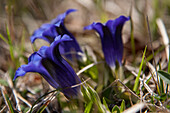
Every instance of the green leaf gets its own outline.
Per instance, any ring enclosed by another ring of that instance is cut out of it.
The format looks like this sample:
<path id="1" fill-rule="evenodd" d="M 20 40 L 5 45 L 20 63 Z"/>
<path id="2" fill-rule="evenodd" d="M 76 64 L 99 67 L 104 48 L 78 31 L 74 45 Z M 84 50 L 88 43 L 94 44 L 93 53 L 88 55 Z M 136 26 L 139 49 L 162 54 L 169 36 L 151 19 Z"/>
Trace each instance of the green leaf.
<path id="1" fill-rule="evenodd" d="M 7 81 L 2 79 L 0 79 L 0 84 L 4 86 L 9 86 Z"/>
<path id="2" fill-rule="evenodd" d="M 170 74 L 164 71 L 160 70 L 159 69 L 158 74 L 162 80 L 168 84 L 170 84 Z"/>
<path id="3" fill-rule="evenodd" d="M 123 100 L 121 104 L 120 111 L 121 112 L 123 112 L 125 109 L 125 101 Z"/>
<path id="4" fill-rule="evenodd" d="M 115 105 L 112 110 L 112 113 L 120 113 L 120 110 L 118 106 L 116 105 Z"/>
<path id="5" fill-rule="evenodd" d="M 28 112 L 30 108 L 29 107 L 25 107 L 23 113 L 28 113 Z"/>
<path id="6" fill-rule="evenodd" d="M 85 109 L 84 113 L 90 113 L 93 103 L 93 101 L 90 101 L 87 105 Z"/>
<path id="7" fill-rule="evenodd" d="M 14 50 L 12 49 L 14 49 L 11 38 L 10 33 L 8 26 L 6 26 L 7 33 L 8 39 L 8 41 L 10 53 L 11 58 L 14 64 L 16 63 L 15 60 L 14 54 Z"/>
<path id="8" fill-rule="evenodd" d="M 9 109 L 10 113 L 14 113 L 14 109 L 12 105 L 10 100 L 9 99 L 8 95 L 6 94 L 5 93 L 5 98 L 7 102 Z"/>
<path id="9" fill-rule="evenodd" d="M 154 96 L 155 99 L 162 101 L 164 101 L 168 98 L 166 94 L 164 93 L 163 92 L 161 96 L 157 95 Z"/>
<path id="10" fill-rule="evenodd" d="M 60 94 L 59 93 L 59 89 L 57 89 L 52 91 L 51 91 L 45 94 L 36 100 L 32 106 L 29 113 L 32 113 L 33 109 L 36 104 L 37 103 L 44 97 L 54 92 L 58 91 L 56 95 Z"/>
<path id="11" fill-rule="evenodd" d="M 88 87 L 81 87 L 81 90 L 83 94 L 83 96 L 86 102 L 87 102 L 91 101 L 91 97 L 89 92 L 87 88 Z"/>
<path id="12" fill-rule="evenodd" d="M 159 77 L 160 81 L 160 86 L 161 94 L 164 93 L 164 83 L 162 79 L 160 78 Z"/>
<path id="13" fill-rule="evenodd" d="M 101 101 L 97 93 L 94 89 L 89 86 L 87 88 L 91 96 L 91 99 L 94 103 L 95 101 L 95 103 L 98 107 L 100 112 L 103 112 L 104 113 L 105 111 L 103 108 Z"/>
<path id="14" fill-rule="evenodd" d="M 154 56 L 155 56 L 162 51 L 164 51 L 162 50 L 166 47 L 164 46 L 162 46 L 158 48 L 159 49 L 154 52 Z M 153 54 L 152 54 L 146 58 L 147 61 L 151 61 L 149 60 L 153 59 Z"/>
<path id="15" fill-rule="evenodd" d="M 42 113 L 50 102 L 50 100 L 49 100 L 44 104 L 43 104 L 37 112 L 38 113 Z"/>
<path id="16" fill-rule="evenodd" d="M 133 91 L 137 92 L 139 81 L 140 76 L 142 69 L 144 61 L 146 51 L 147 47 L 148 46 L 146 46 L 144 51 L 142 59 L 139 70 L 138 75 L 136 78 L 134 86 Z"/>
<path id="17" fill-rule="evenodd" d="M 106 102 L 104 96 L 103 98 L 103 103 L 106 109 L 106 110 L 110 112 L 110 111 Z"/>
<path id="18" fill-rule="evenodd" d="M 89 74 L 91 75 L 92 79 L 97 79 L 98 75 L 97 77 L 98 73 L 97 68 L 98 67 L 94 66 L 93 67 L 89 69 Z"/>
<path id="19" fill-rule="evenodd" d="M 8 40 L 6 39 L 5 38 L 2 34 L 0 34 L 0 38 L 6 43 L 8 44 Z"/>

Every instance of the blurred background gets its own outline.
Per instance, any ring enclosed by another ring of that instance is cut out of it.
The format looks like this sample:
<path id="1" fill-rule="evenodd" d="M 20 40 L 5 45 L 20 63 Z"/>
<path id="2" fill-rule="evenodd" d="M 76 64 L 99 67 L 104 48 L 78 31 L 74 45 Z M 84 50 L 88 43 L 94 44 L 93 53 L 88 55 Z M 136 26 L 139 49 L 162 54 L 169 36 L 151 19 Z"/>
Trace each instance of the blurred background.
<path id="1" fill-rule="evenodd" d="M 149 42 L 148 32 L 146 22 L 146 17 L 147 15 L 150 23 L 150 27 L 152 35 L 153 41 L 157 40 L 161 45 L 160 38 L 159 32 L 156 23 L 156 19 L 161 18 L 165 25 L 168 35 L 170 32 L 170 1 L 166 0 L 160 1 L 162 0 L 42 0 L 1 0 L 0 5 L 0 33 L 7 38 L 6 27 L 8 25 L 12 40 L 15 44 L 20 43 L 22 37 L 24 36 L 27 43 L 24 45 L 26 50 L 28 53 L 32 52 L 31 44 L 28 38 L 32 35 L 33 31 L 40 27 L 44 23 L 48 23 L 58 15 L 64 12 L 68 9 L 73 8 L 79 11 L 69 14 L 65 20 L 65 24 L 67 28 L 76 38 L 82 47 L 85 46 L 89 46 L 93 51 L 101 53 L 101 49 L 97 49 L 100 47 L 100 39 L 91 33 L 83 30 L 84 27 L 94 22 L 105 22 L 109 19 L 114 19 L 121 15 L 131 16 L 133 20 L 134 36 L 136 47 L 135 45 L 135 50 L 137 51 L 144 48 L 145 44 Z M 8 67 L 6 63 L 8 59 L 8 51 L 5 51 L 8 49 L 4 42 L 0 39 L 0 69 L 7 70 Z M 124 47 L 126 48 L 129 53 L 127 53 L 126 58 L 130 57 L 131 50 L 130 41 L 130 22 L 127 22 L 124 27 L 123 34 Z M 37 44 L 37 46 L 41 46 L 41 44 Z"/>

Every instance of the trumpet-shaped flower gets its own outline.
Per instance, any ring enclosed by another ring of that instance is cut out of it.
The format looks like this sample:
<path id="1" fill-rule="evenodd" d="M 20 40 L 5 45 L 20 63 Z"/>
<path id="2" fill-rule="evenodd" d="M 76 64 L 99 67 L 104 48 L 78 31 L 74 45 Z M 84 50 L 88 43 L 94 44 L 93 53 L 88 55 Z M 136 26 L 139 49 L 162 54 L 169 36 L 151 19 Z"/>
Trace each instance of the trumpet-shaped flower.
<path id="1" fill-rule="evenodd" d="M 35 52 L 29 57 L 28 62 L 29 60 L 28 64 L 24 65 L 23 65 L 19 68 L 17 70 L 15 74 L 14 81 L 17 77 L 22 76 L 23 76 L 28 72 L 36 72 L 42 75 L 42 76 L 49 84 L 55 88 L 63 89 L 61 90 L 67 98 L 76 98 L 80 93 L 80 86 L 79 86 L 72 88 L 70 87 L 80 83 L 82 82 L 80 80 L 70 65 L 64 60 L 60 54 L 59 49 L 59 44 L 62 42 L 69 41 L 73 40 L 67 35 L 63 35 L 62 37 L 60 36 L 56 37 L 49 47 L 47 46 L 42 46 L 39 51 Z"/>
<path id="2" fill-rule="evenodd" d="M 117 60 L 119 64 L 121 67 L 122 63 L 123 51 L 122 34 L 122 29 L 125 22 L 130 19 L 129 17 L 121 16 L 120 17 L 114 20 L 108 20 L 105 24 L 99 23 L 92 23 L 91 25 L 87 26 L 83 29 L 88 30 L 89 30 L 93 29 L 99 33 L 101 39 L 102 47 L 102 48 L 106 62 L 111 68 L 115 68 L 116 62 Z"/>
<path id="3" fill-rule="evenodd" d="M 74 52 L 76 53 L 76 57 L 79 58 L 80 58 L 81 53 L 83 53 L 78 43 L 75 38 L 66 28 L 64 24 L 64 20 L 69 13 L 76 11 L 75 9 L 70 9 L 65 12 L 66 13 L 61 14 L 56 18 L 51 21 L 51 23 L 44 24 L 38 29 L 34 32 L 30 39 L 32 43 L 37 39 L 42 39 L 50 43 L 52 43 L 54 41 L 55 37 L 60 35 L 63 36 L 65 34 L 69 35 L 72 40 L 72 42 L 61 42 L 60 47 L 60 53 L 64 55 L 66 55 L 64 56 L 71 60 L 72 58 L 72 53 Z"/>

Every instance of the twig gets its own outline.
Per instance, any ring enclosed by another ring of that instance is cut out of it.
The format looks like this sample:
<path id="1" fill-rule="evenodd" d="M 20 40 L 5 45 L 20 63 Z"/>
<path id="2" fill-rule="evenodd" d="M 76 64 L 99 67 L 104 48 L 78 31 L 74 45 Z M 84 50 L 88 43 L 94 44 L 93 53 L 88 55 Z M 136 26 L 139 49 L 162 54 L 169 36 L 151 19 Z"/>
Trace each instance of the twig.
<path id="1" fill-rule="evenodd" d="M 13 86 L 13 83 L 10 77 L 9 76 L 8 71 L 7 73 L 6 71 L 5 76 L 7 79 L 7 81 L 14 95 L 14 96 L 16 103 L 16 107 L 19 112 L 21 112 L 21 108 L 19 102 L 17 95 L 17 93 Z"/>
<path id="2" fill-rule="evenodd" d="M 0 84 L 0 89 L 3 97 L 6 105 L 8 108 L 9 110 L 10 108 L 7 101 L 5 97 L 6 91 L 4 87 L 5 86 L 1 86 Z"/>
<path id="3" fill-rule="evenodd" d="M 97 64 L 104 62 L 102 61 L 98 62 L 96 62 L 88 65 L 86 66 L 82 69 L 77 72 L 77 75 L 79 75 L 88 69 L 92 67 Z"/>
<path id="4" fill-rule="evenodd" d="M 113 82 L 107 87 L 101 92 L 103 92 L 107 89 L 115 84 L 119 83 L 118 82 L 123 86 L 125 87 L 125 90 L 126 88 L 129 92 L 140 100 L 139 96 L 138 96 L 132 91 L 130 90 L 132 89 L 130 89 L 118 79 L 117 79 Z"/>
<path id="5" fill-rule="evenodd" d="M 169 38 L 167 34 L 166 29 L 161 19 L 159 18 L 155 20 L 157 21 L 156 22 L 158 26 L 160 32 L 162 36 L 163 42 L 166 47 L 165 48 L 167 60 L 169 59 Z"/>
<path id="6" fill-rule="evenodd" d="M 145 103 L 138 103 L 133 106 L 125 110 L 123 113 L 132 113 L 137 112 L 141 109 L 145 107 Z"/>
<path id="7" fill-rule="evenodd" d="M 31 113 L 33 109 L 34 110 L 37 106 L 40 106 L 42 103 L 49 101 L 51 99 L 54 99 L 50 97 L 54 97 L 56 93 L 55 93 L 57 90 L 53 90 L 53 91 L 49 92 L 47 94 L 45 94 L 37 100 L 36 101 L 35 104 L 33 104 L 33 106 L 31 106 L 31 108 L 27 111 L 27 113 Z M 40 101 L 40 99 L 42 99 L 45 96 L 47 95 L 47 97 L 45 98 L 41 102 L 37 103 L 38 101 Z M 57 92 L 58 93 L 58 92 Z M 51 93 L 52 93 L 52 94 Z M 37 103 L 37 104 L 36 103 Z"/>
<path id="8" fill-rule="evenodd" d="M 162 108 L 154 104 L 146 104 L 149 106 L 153 106 L 160 110 L 162 111 L 160 112 L 168 112 L 169 113 L 170 111 L 170 110 L 166 109 L 168 108 L 162 107 Z M 158 110 L 157 109 L 157 111 L 158 111 Z"/>
<path id="9" fill-rule="evenodd" d="M 81 83 L 71 86 L 71 88 L 74 88 L 81 85 L 86 83 L 87 81 L 91 79 L 92 78 L 87 78 L 86 80 Z"/>
<path id="10" fill-rule="evenodd" d="M 0 113 L 4 113 L 3 112 L 7 106 L 5 105 L 0 111 Z"/>
<path id="11" fill-rule="evenodd" d="M 146 64 L 148 67 L 151 75 L 155 84 L 156 84 L 156 81 L 154 75 L 156 71 L 154 67 L 151 63 L 147 62 L 146 63 Z"/>
<path id="12" fill-rule="evenodd" d="M 123 85 L 126 89 L 128 89 L 129 92 L 139 99 L 140 99 L 134 92 L 125 85 L 118 79 L 116 80 Z"/>
<path id="13" fill-rule="evenodd" d="M 17 97 L 26 104 L 30 107 L 32 106 L 30 102 L 29 102 L 25 99 L 18 93 L 17 92 Z"/>
<path id="14" fill-rule="evenodd" d="M 153 48 L 152 41 L 151 33 L 149 23 L 148 16 L 146 16 L 147 23 L 148 31 L 150 42 L 151 47 L 152 51 L 154 64 L 155 66 L 154 65 L 156 72 L 157 82 L 156 82 L 158 90 L 158 93 L 160 93 L 159 90 L 160 89 L 158 75 L 156 65 L 155 57 Z"/>
<path id="15" fill-rule="evenodd" d="M 132 107 L 133 105 L 133 104 L 131 96 L 129 94 L 129 100 Z"/>
<path id="16" fill-rule="evenodd" d="M 34 105 L 33 103 L 33 106 L 29 109 L 28 113 L 30 112 L 35 108 L 45 102 L 51 100 L 53 100 L 56 94 L 55 91 L 59 90 L 59 91 L 63 89 L 58 89 L 50 92 L 49 92 L 38 99 L 35 103 Z M 89 78 L 83 82 L 79 84 L 74 85 L 70 87 L 64 88 L 65 89 L 77 87 L 83 84 L 89 80 L 91 79 Z M 47 97 L 42 100 L 44 101 L 37 103 L 39 104 L 35 104 L 43 97 L 47 95 L 48 93 L 48 96 Z M 52 94 L 49 96 L 49 95 L 51 92 Z M 58 92 L 57 91 L 57 93 L 58 93 Z"/>
<path id="17" fill-rule="evenodd" d="M 150 88 L 145 82 L 146 81 L 142 82 L 144 83 L 144 86 L 146 89 L 150 94 L 151 95 L 157 95 L 155 94 L 154 93 Z M 138 75 L 133 71 L 132 70 L 132 74 L 136 76 Z M 140 82 L 141 81 L 144 79 L 139 78 Z"/>

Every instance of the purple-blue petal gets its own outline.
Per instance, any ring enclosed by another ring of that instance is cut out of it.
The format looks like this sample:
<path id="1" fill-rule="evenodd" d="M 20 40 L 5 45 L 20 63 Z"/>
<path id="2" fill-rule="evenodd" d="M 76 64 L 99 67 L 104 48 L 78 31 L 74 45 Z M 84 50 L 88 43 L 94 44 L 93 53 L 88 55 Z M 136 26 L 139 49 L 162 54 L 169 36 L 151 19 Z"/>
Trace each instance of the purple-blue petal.
<path id="1" fill-rule="evenodd" d="M 29 58 L 29 63 L 27 65 L 23 65 L 19 68 L 18 68 L 16 72 L 13 80 L 14 80 L 18 77 L 20 76 L 24 76 L 26 73 L 31 72 L 36 72 L 42 75 L 47 81 L 50 85 L 56 88 L 60 87 L 59 86 L 57 82 L 53 79 L 49 73 L 44 67 L 44 65 L 43 67 L 41 60 L 42 62 L 42 57 L 38 54 L 37 53 L 37 52 L 33 53 Z"/>
<path id="2" fill-rule="evenodd" d="M 51 27 L 51 24 L 43 24 L 39 29 L 35 30 L 32 36 L 30 37 L 31 43 L 35 43 L 33 42 L 37 39 L 42 39 L 50 43 L 49 39 L 47 38 L 49 37 L 46 37 L 43 35 L 44 31 Z"/>
<path id="3" fill-rule="evenodd" d="M 116 61 L 118 61 L 119 65 L 123 65 L 122 64 L 123 51 L 122 34 L 122 30 L 124 23 L 130 19 L 130 17 L 120 16 L 120 17 L 114 20 L 108 20 L 105 24 L 99 23 L 93 23 L 90 25 L 84 28 L 85 30 L 89 30 L 93 29 L 99 33 L 101 39 L 102 47 L 103 52 L 105 57 L 106 63 L 112 68 L 114 68 L 116 64 Z"/>
<path id="4" fill-rule="evenodd" d="M 69 35 L 72 40 L 73 41 L 65 41 L 61 42 L 60 47 L 60 53 L 66 57 L 67 59 L 72 60 L 72 56 L 74 56 L 70 53 L 72 52 L 79 53 L 77 52 L 83 53 L 83 52 L 80 47 L 77 41 L 73 35 L 66 29 L 63 23 L 61 23 L 61 24 L 56 26 L 56 30 L 58 34 L 59 35 L 63 36 L 64 34 Z M 77 57 L 75 58 L 79 58 L 78 59 L 82 57 L 78 55 L 79 54 L 74 55 Z"/>
<path id="5" fill-rule="evenodd" d="M 72 41 L 70 42 L 65 41 L 61 42 L 60 47 L 60 53 L 66 57 L 67 59 L 72 60 L 72 57 L 75 56 L 77 57 L 75 58 L 81 59 L 81 57 L 78 53 L 78 52 L 83 53 L 83 52 L 80 47 L 74 36 L 67 30 L 64 24 L 64 20 L 69 13 L 77 11 L 78 10 L 73 9 L 70 9 L 65 12 L 66 13 L 61 14 L 54 19 L 52 20 L 50 24 L 45 24 L 39 28 L 39 29 L 35 31 L 33 35 L 31 37 L 31 39 L 30 37 L 32 44 L 37 38 L 42 39 L 50 43 L 52 43 L 54 41 L 55 37 L 59 36 L 59 35 L 63 36 L 65 34 L 69 35 L 71 37 Z M 74 55 L 72 55 L 72 53 L 77 53 Z"/>
<path id="6" fill-rule="evenodd" d="M 67 35 L 63 35 L 61 38 L 61 34 L 60 36 L 56 37 L 49 47 L 45 46 L 41 47 L 40 50 L 34 53 L 29 57 L 29 61 L 27 65 L 23 65 L 19 68 L 18 69 L 15 74 L 14 81 L 17 77 L 22 76 L 23 76 L 28 72 L 36 72 L 42 75 L 46 80 L 49 84 L 55 88 L 61 88 L 65 96 L 69 98 L 75 98 L 78 94 L 80 91 L 80 86 L 73 88 L 69 88 L 72 86 L 81 83 L 80 79 L 78 77 L 70 65 L 64 60 L 60 54 L 59 49 L 59 44 L 62 42 L 67 41 L 71 41 L 72 39 Z"/>
<path id="7" fill-rule="evenodd" d="M 59 22 L 59 23 L 62 22 L 63 23 L 65 18 L 69 13 L 77 11 L 76 9 L 69 9 L 64 13 L 59 15 L 54 19 L 51 21 L 51 24 L 55 24 Z"/>
<path id="8" fill-rule="evenodd" d="M 43 53 L 43 56 L 42 54 L 44 61 L 43 59 L 42 63 L 46 68 L 51 75 L 53 75 L 53 77 L 57 82 L 60 86 L 63 90 L 64 88 L 63 93 L 68 97 L 72 97 L 76 96 L 78 90 L 80 90 L 80 87 L 73 88 L 71 89 L 67 87 L 70 87 L 77 84 L 81 82 L 80 80 L 72 68 L 61 56 L 59 52 L 59 43 L 63 42 L 64 41 L 71 41 L 72 39 L 67 35 L 63 35 L 62 37 L 60 36 L 56 37 L 54 42 L 52 43 L 50 47 L 46 48 L 45 52 L 44 53 L 44 49 L 39 49 L 42 50 L 38 52 L 39 54 Z M 65 88 L 67 88 L 69 89 L 64 89 Z"/>
<path id="9" fill-rule="evenodd" d="M 103 37 L 104 33 L 103 34 L 103 29 L 104 25 L 103 24 L 98 22 L 99 23 L 92 23 L 91 25 L 84 27 L 84 30 L 92 30 L 92 29 L 96 30 L 99 34 L 101 38 Z"/>
<path id="10" fill-rule="evenodd" d="M 114 33 L 121 34 L 116 32 L 121 32 L 122 30 L 122 26 L 123 28 L 124 23 L 130 19 L 130 17 L 120 16 L 121 17 L 114 19 L 116 20 L 112 20 L 106 21 L 108 22 L 104 25 L 107 26 L 112 34 L 113 35 L 117 35 Z"/>
<path id="11" fill-rule="evenodd" d="M 52 24 L 48 29 L 44 30 L 45 31 L 41 34 L 45 37 L 49 37 L 49 41 L 50 39 L 51 38 L 50 44 L 51 43 L 52 43 L 56 36 L 58 36 L 58 33 L 57 33 L 55 25 Z"/>

